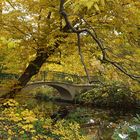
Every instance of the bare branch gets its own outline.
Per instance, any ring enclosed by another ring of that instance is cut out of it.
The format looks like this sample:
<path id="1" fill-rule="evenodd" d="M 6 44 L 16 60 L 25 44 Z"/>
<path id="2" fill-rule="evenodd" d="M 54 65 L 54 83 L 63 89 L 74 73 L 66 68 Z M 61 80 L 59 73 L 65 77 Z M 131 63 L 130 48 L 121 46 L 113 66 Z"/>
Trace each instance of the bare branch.
<path id="1" fill-rule="evenodd" d="M 16 9 L 12 3 L 13 2 L 11 2 L 8 0 L 6 0 L 15 11 Z"/>
<path id="2" fill-rule="evenodd" d="M 65 19 L 66 25 L 65 27 L 67 27 L 67 29 L 71 29 L 73 33 L 76 33 L 77 35 L 77 40 L 78 38 L 77 42 L 78 46 L 78 50 L 81 60 L 81 62 L 84 68 L 85 72 L 87 76 L 88 82 L 91 83 L 90 80 L 90 79 L 86 66 L 84 62 L 84 59 L 81 51 L 80 40 L 80 34 L 83 33 L 78 31 L 80 30 L 75 29 L 71 24 L 68 19 L 68 15 L 67 14 L 64 10 L 64 5 L 63 7 L 65 0 L 61 0 L 60 5 L 60 12 L 61 16 Z"/>
<path id="3" fill-rule="evenodd" d="M 80 35 L 81 34 L 77 33 L 77 38 L 78 40 L 77 41 L 78 45 L 77 43 L 78 47 L 78 51 L 81 59 L 81 62 L 83 66 L 88 79 L 89 84 L 91 81 L 90 82 L 90 77 L 87 70 L 86 65 L 85 65 L 83 56 L 81 50 L 81 46 L 80 39 Z"/>

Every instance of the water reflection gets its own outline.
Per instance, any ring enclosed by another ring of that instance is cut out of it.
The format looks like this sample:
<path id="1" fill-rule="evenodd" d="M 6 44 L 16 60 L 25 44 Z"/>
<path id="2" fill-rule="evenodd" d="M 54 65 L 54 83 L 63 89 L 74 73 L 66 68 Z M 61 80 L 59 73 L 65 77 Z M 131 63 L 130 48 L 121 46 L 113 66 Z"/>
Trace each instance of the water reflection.
<path id="1" fill-rule="evenodd" d="M 60 119 L 65 119 L 68 121 L 75 121 L 79 123 L 82 129 L 83 133 L 84 133 L 89 136 L 89 140 L 111 140 L 111 137 L 116 127 L 117 128 L 118 127 L 120 123 L 128 122 L 134 117 L 136 113 L 140 113 L 138 112 L 129 112 L 111 109 L 105 109 L 97 108 L 89 106 L 84 106 L 77 104 L 72 103 L 60 102 L 53 100 L 52 101 L 46 100 L 45 101 L 40 99 L 41 98 L 36 99 L 28 96 L 27 98 L 25 97 L 21 99 L 18 96 L 17 101 L 24 105 L 30 109 L 32 109 L 36 114 L 36 115 L 44 117 L 50 117 L 55 120 L 54 121 L 54 122 Z M 128 137 L 124 134 L 120 134 L 120 137 L 124 138 Z M 131 125 L 132 129 L 135 129 L 135 127 Z"/>

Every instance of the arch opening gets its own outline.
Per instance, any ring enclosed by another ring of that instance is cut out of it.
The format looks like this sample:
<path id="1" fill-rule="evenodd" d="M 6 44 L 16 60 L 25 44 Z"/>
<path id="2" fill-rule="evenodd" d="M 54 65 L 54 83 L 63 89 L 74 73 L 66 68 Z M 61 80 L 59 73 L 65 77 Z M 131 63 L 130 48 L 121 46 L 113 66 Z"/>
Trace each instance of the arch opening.
<path id="1" fill-rule="evenodd" d="M 21 92 L 27 92 L 25 91 L 29 92 L 27 91 L 32 90 L 38 87 L 45 86 L 46 89 L 47 87 L 46 86 L 52 87 L 52 88 L 56 89 L 59 93 L 61 99 L 66 100 L 73 100 L 73 98 L 71 94 L 68 89 L 67 89 L 62 86 L 48 83 L 49 84 L 45 83 L 33 83 L 31 84 L 30 84 L 24 87 Z"/>

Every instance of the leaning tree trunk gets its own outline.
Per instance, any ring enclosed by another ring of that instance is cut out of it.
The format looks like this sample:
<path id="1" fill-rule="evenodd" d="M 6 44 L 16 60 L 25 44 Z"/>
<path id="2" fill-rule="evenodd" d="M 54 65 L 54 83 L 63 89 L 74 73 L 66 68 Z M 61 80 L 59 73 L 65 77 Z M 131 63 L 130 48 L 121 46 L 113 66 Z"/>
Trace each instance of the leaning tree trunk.
<path id="1" fill-rule="evenodd" d="M 32 61 L 30 62 L 28 66 L 20 77 L 19 77 L 18 81 L 19 82 L 12 86 L 12 87 L 9 92 L 8 92 L 2 96 L 0 97 L 5 98 L 15 98 L 13 97 L 17 94 L 16 93 L 20 92 L 23 87 L 29 82 L 32 77 L 33 76 L 38 73 L 41 67 L 49 57 L 51 55 L 52 55 L 59 46 L 59 43 L 56 43 L 53 48 L 48 50 L 42 49 L 38 50 L 37 55 L 36 53 L 36 58 Z"/>

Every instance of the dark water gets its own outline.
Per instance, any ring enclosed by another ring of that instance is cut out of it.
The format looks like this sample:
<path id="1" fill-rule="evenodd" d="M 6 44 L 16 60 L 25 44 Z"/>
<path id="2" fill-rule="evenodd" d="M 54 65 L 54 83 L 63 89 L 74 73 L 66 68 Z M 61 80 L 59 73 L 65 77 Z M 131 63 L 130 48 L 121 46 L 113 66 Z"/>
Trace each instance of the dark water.
<path id="1" fill-rule="evenodd" d="M 81 124 L 82 129 L 83 129 L 90 138 L 91 140 L 96 139 L 111 140 L 111 136 L 112 136 L 115 129 L 116 128 L 118 127 L 120 123 L 122 124 L 126 122 L 130 122 L 134 116 L 137 116 L 135 115 L 140 113 L 139 112 L 134 110 L 129 112 L 128 110 L 126 111 L 102 108 L 98 108 L 94 107 L 84 106 L 73 104 L 74 105 L 62 103 L 61 102 L 61 107 L 66 106 L 70 111 L 68 115 L 65 119 L 70 120 L 74 120 Z M 59 103 L 55 103 L 58 105 L 60 105 Z"/>
<path id="2" fill-rule="evenodd" d="M 125 122 L 130 122 L 135 115 L 136 117 L 136 114 L 140 114 L 140 110 L 127 110 L 127 111 L 119 109 L 116 110 L 102 107 L 103 108 L 99 108 L 91 106 L 77 104 L 73 102 L 74 103 L 63 102 L 59 102 L 55 100 L 44 99 L 45 96 L 46 98 L 46 95 L 53 97 L 59 96 L 58 92 L 53 90 L 50 87 L 46 90 L 42 89 L 34 92 L 32 91 L 29 93 L 25 93 L 24 96 L 22 95 L 17 96 L 16 100 L 21 104 L 26 105 L 27 109 L 32 109 L 35 113 L 36 111 L 44 117 L 56 116 L 54 115 L 61 113 L 60 118 L 56 118 L 59 120 L 64 118 L 68 121 L 75 121 L 79 123 L 82 129 L 82 132 L 89 136 L 89 140 L 111 140 L 111 136 L 112 136 L 115 129 L 116 128 L 117 128 L 120 123 L 122 124 Z M 38 96 L 35 95 L 39 95 L 40 92 L 41 97 L 43 94 L 43 99 Z M 39 98 L 35 98 L 35 97 L 37 97 Z"/>
<path id="3" fill-rule="evenodd" d="M 130 122 L 133 117 L 137 114 L 139 114 L 139 112 L 132 110 L 126 111 L 110 109 L 102 108 L 98 108 L 89 106 L 85 106 L 77 104 L 71 103 L 62 102 L 54 101 L 46 101 L 29 97 L 20 99 L 18 96 L 17 101 L 18 101 L 22 104 L 24 104 L 25 103 L 28 108 L 34 110 L 35 107 L 37 107 L 39 112 L 45 117 L 54 115 L 56 112 L 57 114 L 61 112 L 66 113 L 63 111 L 67 110 L 69 112 L 64 115 L 64 117 L 62 113 L 62 116 L 59 118 L 57 118 L 58 120 L 63 118 L 69 121 L 75 121 L 79 123 L 82 129 L 83 133 L 84 133 L 89 136 L 89 140 L 99 139 L 100 140 L 111 140 L 111 137 L 115 128 L 117 128 L 120 123 L 129 122 Z"/>

